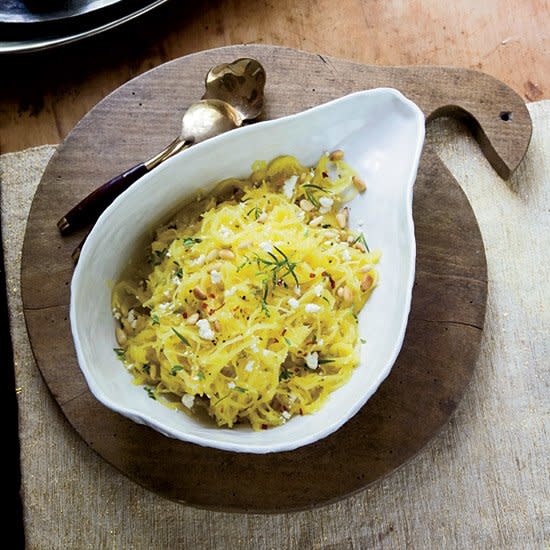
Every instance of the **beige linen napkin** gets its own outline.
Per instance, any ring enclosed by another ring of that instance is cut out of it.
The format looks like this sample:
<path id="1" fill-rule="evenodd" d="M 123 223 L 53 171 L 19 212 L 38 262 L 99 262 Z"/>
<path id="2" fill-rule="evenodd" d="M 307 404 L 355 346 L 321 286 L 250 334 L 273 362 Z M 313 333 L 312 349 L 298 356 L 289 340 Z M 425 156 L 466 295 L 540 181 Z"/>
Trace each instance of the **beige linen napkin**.
<path id="1" fill-rule="evenodd" d="M 88 448 L 63 417 L 42 380 L 33 359 L 25 329 L 19 287 L 20 258 L 24 230 L 32 196 L 55 146 L 45 146 L 0 157 L 2 176 L 2 222 L 19 402 L 24 511 L 28 549 L 168 548 L 334 549 L 341 548 L 541 548 L 550 541 L 550 483 L 548 473 L 549 362 L 550 244 L 550 100 L 528 105 L 534 124 L 534 137 L 524 162 L 510 182 L 504 182 L 493 171 L 466 130 L 454 121 L 437 121 L 429 127 L 428 136 L 469 197 L 478 218 L 486 248 L 489 279 L 488 310 L 481 352 L 474 378 L 455 416 L 438 437 L 414 460 L 389 477 L 354 496 L 314 511 L 272 515 L 232 514 L 199 510 L 167 501 L 128 480 Z"/>

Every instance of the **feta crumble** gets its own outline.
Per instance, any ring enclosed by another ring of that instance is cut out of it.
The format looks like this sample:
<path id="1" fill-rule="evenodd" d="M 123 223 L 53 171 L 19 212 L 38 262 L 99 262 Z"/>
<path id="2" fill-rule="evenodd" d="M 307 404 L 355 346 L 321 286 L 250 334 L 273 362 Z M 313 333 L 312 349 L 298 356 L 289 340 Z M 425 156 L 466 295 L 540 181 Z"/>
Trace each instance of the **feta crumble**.
<path id="1" fill-rule="evenodd" d="M 251 372 L 253 371 L 254 361 L 249 361 L 244 368 L 245 371 L 247 372 Z"/>
<path id="2" fill-rule="evenodd" d="M 231 383 L 230 381 L 227 385 L 229 386 L 227 387 L 231 389 L 235 388 L 236 384 L 235 383 L 231 381 Z"/>
<path id="3" fill-rule="evenodd" d="M 323 287 L 321 284 L 314 286 L 314 294 L 318 297 L 320 297 L 323 289 Z"/>
<path id="4" fill-rule="evenodd" d="M 210 272 L 210 276 L 212 284 L 216 285 L 222 282 L 222 278 L 221 273 L 215 270 L 213 270 Z"/>
<path id="5" fill-rule="evenodd" d="M 291 199 L 294 193 L 295 187 L 298 180 L 298 176 L 294 175 L 293 175 L 286 180 L 283 185 L 283 194 L 289 199 Z"/>
<path id="6" fill-rule="evenodd" d="M 334 202 L 332 198 L 326 197 L 322 197 L 318 199 L 321 206 L 319 210 L 320 214 L 325 214 L 329 212 L 332 208 Z"/>
<path id="7" fill-rule="evenodd" d="M 321 308 L 320 307 L 319 305 L 313 303 L 309 303 L 305 305 L 305 311 L 309 313 L 315 313 L 319 312 Z"/>
<path id="8" fill-rule="evenodd" d="M 260 243 L 260 248 L 266 252 L 271 253 L 273 252 L 273 246 L 271 242 L 268 241 Z"/>
<path id="9" fill-rule="evenodd" d="M 342 259 L 347 262 L 347 261 L 351 261 L 351 255 L 348 249 L 346 247 L 342 252 Z"/>
<path id="10" fill-rule="evenodd" d="M 190 265 L 195 266 L 202 266 L 205 262 L 206 258 L 204 254 L 202 254 L 195 259 L 190 261 Z"/>
<path id="11" fill-rule="evenodd" d="M 305 360 L 306 364 L 309 369 L 314 370 L 318 368 L 318 353 L 316 352 L 311 352 L 306 355 Z"/>
<path id="12" fill-rule="evenodd" d="M 188 394 L 187 393 L 182 396 L 181 401 L 184 406 L 189 409 L 193 408 L 195 397 L 194 395 Z"/>
<path id="13" fill-rule="evenodd" d="M 199 337 L 205 340 L 214 340 L 215 335 L 212 329 L 211 329 L 209 321 L 206 319 L 199 319 L 196 324 L 199 330 Z"/>
<path id="14" fill-rule="evenodd" d="M 296 309 L 297 309 L 299 305 L 299 301 L 294 298 L 290 298 L 288 301 L 288 305 L 289 304 L 291 308 Z"/>

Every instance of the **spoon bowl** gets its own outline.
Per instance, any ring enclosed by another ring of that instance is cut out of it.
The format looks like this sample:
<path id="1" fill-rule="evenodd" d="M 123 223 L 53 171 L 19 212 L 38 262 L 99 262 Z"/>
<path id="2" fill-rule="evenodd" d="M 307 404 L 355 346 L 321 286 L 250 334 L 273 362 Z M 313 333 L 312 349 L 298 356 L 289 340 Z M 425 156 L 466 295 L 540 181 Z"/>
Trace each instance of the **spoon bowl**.
<path id="1" fill-rule="evenodd" d="M 241 116 L 243 120 L 254 120 L 262 113 L 264 98 L 264 90 L 266 79 L 265 69 L 257 60 L 250 58 L 240 58 L 233 62 L 217 65 L 208 72 L 205 79 L 205 93 L 202 99 L 220 99 L 232 105 Z"/>

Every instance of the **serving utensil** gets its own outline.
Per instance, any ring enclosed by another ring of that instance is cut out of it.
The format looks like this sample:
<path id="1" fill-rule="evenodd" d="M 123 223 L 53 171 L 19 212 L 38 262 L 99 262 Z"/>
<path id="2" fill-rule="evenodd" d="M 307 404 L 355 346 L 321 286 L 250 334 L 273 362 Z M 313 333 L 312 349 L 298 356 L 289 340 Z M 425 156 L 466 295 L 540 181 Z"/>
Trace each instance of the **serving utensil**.
<path id="1" fill-rule="evenodd" d="M 259 116 L 263 107 L 265 71 L 259 62 L 250 58 L 243 58 L 230 63 L 218 65 L 209 70 L 205 79 L 205 93 L 202 100 L 192 104 L 183 116 L 181 133 L 167 147 L 147 161 L 139 164 L 110 180 L 87 196 L 58 221 L 57 226 L 63 235 L 94 222 L 113 200 L 141 177 L 167 159 L 190 146 L 240 126 L 246 121 L 253 120 Z M 75 253 L 78 257 L 80 245 Z"/>

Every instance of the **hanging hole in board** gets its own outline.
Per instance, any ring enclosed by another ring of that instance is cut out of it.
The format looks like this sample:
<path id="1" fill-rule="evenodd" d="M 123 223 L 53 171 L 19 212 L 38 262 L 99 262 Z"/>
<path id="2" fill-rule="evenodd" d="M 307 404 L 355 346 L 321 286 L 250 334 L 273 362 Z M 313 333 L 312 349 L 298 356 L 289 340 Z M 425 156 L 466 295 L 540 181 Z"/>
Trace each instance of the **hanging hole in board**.
<path id="1" fill-rule="evenodd" d="M 501 120 L 507 122 L 512 121 L 513 117 L 513 113 L 508 111 L 502 111 L 499 116 Z"/>

